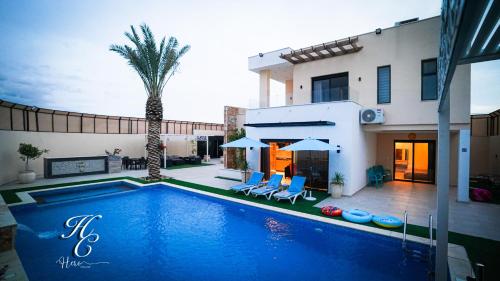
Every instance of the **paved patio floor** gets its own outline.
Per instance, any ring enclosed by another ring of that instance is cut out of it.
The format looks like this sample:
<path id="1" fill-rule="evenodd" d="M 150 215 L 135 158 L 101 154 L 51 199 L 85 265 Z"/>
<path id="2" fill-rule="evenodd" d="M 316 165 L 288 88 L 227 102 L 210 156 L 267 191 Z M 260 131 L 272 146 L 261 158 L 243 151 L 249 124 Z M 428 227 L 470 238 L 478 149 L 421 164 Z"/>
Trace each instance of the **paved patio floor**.
<path id="1" fill-rule="evenodd" d="M 356 208 L 365 210 L 375 214 L 384 214 L 393 215 L 402 218 L 405 210 L 408 210 L 408 223 L 428 227 L 428 215 L 432 214 L 434 218 L 434 228 L 436 221 L 436 203 L 437 191 L 435 185 L 394 181 L 392 182 L 384 183 L 384 187 L 377 189 L 373 187 L 366 187 L 361 190 L 351 197 L 343 197 L 339 199 L 327 198 L 315 206 L 321 207 L 327 205 L 332 205 L 345 209 Z M 457 191 L 456 187 L 451 187 L 449 199 L 449 230 L 469 235 L 492 239 L 500 241 L 500 205 L 476 202 L 462 203 L 456 201 L 457 195 Z"/>

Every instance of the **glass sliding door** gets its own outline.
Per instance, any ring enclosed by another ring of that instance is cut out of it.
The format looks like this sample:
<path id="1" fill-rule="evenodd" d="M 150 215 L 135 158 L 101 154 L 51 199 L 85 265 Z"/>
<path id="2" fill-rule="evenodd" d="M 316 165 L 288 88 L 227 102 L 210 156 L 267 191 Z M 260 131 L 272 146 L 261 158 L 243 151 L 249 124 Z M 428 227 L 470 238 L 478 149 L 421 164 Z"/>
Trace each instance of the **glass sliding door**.
<path id="1" fill-rule="evenodd" d="M 412 181 L 419 182 L 434 183 L 435 177 L 435 141 L 394 141 L 394 179 L 397 180 Z"/>
<path id="2" fill-rule="evenodd" d="M 261 168 L 267 180 L 272 174 L 279 174 L 283 175 L 283 179 L 282 183 L 290 183 L 291 179 L 294 175 L 306 176 L 306 186 L 319 190 L 327 190 L 328 186 L 328 169 L 329 153 L 325 151 L 301 151 L 295 152 L 278 150 L 299 140 L 282 139 L 278 140 L 274 139 L 265 139 L 260 141 L 268 144 L 270 148 L 265 148 L 261 149 Z"/>

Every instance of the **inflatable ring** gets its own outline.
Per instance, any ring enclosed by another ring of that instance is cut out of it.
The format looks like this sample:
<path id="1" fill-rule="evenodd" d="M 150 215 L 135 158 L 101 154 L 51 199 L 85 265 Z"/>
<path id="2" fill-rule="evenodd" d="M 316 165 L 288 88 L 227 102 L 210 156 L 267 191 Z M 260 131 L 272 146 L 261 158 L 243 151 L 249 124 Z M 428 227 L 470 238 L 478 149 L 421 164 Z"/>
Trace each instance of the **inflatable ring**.
<path id="1" fill-rule="evenodd" d="M 373 216 L 368 212 L 362 210 L 356 209 L 352 209 L 348 210 L 344 210 L 342 213 L 342 217 L 348 221 L 358 223 L 367 223 L 371 221 Z"/>
<path id="2" fill-rule="evenodd" d="M 341 216 L 342 212 L 343 211 L 339 208 L 332 206 L 326 206 L 321 208 L 321 212 L 325 215 L 330 216 Z"/>
<path id="3" fill-rule="evenodd" d="M 399 218 L 391 216 L 373 216 L 372 221 L 377 225 L 386 228 L 397 228 L 403 225 L 403 223 Z"/>

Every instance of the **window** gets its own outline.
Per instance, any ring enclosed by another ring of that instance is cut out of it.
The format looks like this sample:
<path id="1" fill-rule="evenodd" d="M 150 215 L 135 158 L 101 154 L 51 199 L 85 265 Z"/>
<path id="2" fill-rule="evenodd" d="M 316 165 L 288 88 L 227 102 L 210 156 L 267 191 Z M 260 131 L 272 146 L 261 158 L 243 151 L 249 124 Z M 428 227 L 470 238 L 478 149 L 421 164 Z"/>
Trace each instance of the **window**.
<path id="1" fill-rule="evenodd" d="M 423 60 L 421 66 L 421 100 L 437 100 L 437 59 L 429 59 L 427 60 Z"/>
<path id="2" fill-rule="evenodd" d="M 312 78 L 312 103 L 335 101 L 348 100 L 349 97 L 348 92 L 348 73 L 342 73 L 319 77 Z"/>
<path id="3" fill-rule="evenodd" d="M 391 70 L 390 66 L 381 66 L 377 68 L 377 103 L 379 104 L 390 103 L 391 101 Z"/>

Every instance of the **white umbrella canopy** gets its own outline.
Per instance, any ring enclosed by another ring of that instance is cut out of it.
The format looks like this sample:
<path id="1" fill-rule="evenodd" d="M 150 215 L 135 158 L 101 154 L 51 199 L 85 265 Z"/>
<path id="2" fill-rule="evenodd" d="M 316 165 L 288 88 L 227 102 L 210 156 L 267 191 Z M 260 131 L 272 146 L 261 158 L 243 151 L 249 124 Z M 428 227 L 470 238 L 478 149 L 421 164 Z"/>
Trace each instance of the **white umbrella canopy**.
<path id="1" fill-rule="evenodd" d="M 308 138 L 305 139 L 284 147 L 279 149 L 280 150 L 295 151 L 333 151 L 337 149 L 337 148 L 329 144 L 319 140 L 308 137 Z"/>
<path id="2" fill-rule="evenodd" d="M 294 151 L 332 151 L 337 150 L 337 148 L 329 144 L 319 140 L 309 137 L 307 138 L 292 144 L 279 149 L 279 150 Z M 310 195 L 304 199 L 313 201 L 317 199 L 312 196 L 312 190 L 310 190 Z M 311 165 L 310 169 L 312 174 L 313 169 Z M 311 184 L 312 178 L 309 179 L 309 184 Z"/>
<path id="3" fill-rule="evenodd" d="M 219 147 L 228 148 L 265 148 L 269 147 L 269 145 L 253 139 L 245 137 L 244 137 L 234 141 L 222 145 Z"/>

